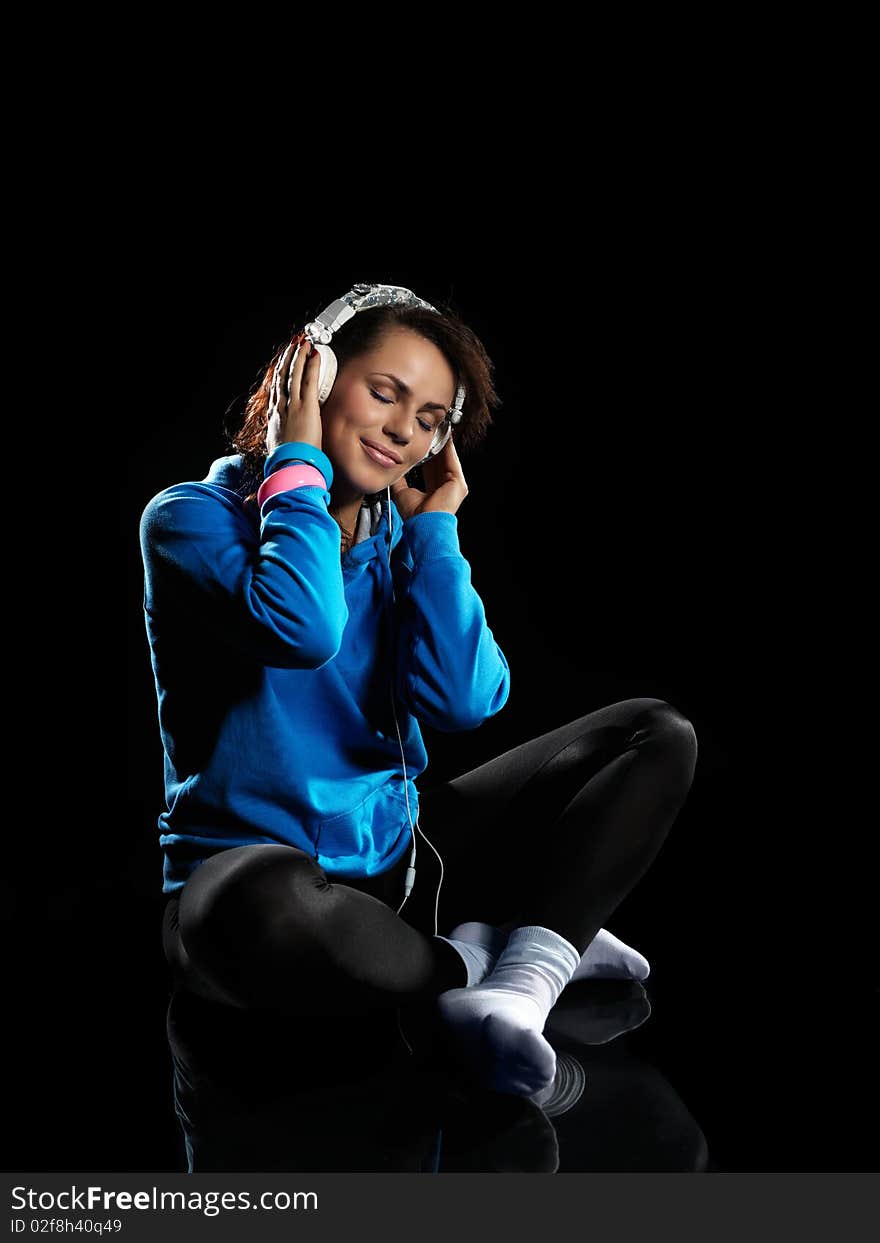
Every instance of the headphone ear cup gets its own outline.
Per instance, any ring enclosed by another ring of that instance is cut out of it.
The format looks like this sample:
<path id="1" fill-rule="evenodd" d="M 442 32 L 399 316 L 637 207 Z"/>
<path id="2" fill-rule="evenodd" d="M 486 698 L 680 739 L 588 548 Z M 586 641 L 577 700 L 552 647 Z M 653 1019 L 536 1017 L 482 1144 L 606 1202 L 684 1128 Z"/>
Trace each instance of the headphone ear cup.
<path id="1" fill-rule="evenodd" d="M 326 401 L 331 391 L 338 372 L 338 364 L 335 354 L 329 345 L 315 344 L 314 347 L 320 356 L 318 386 L 318 401 L 320 405 Z"/>
<path id="2" fill-rule="evenodd" d="M 444 448 L 451 434 L 451 425 L 445 422 L 435 433 L 429 453 L 424 460 L 436 455 Z"/>
<path id="3" fill-rule="evenodd" d="M 437 430 L 434 435 L 431 446 L 428 453 L 415 465 L 420 466 L 429 460 L 443 449 L 449 437 L 450 431 L 448 427 L 443 430 Z"/>

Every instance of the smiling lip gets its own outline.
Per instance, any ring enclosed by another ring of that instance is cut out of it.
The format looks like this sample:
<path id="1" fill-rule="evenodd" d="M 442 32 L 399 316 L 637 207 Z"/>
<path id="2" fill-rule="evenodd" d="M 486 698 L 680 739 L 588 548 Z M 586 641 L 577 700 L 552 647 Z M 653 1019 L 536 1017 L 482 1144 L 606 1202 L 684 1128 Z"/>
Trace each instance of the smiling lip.
<path id="1" fill-rule="evenodd" d="M 400 464 L 400 459 L 389 451 L 382 450 L 363 438 L 361 442 L 369 456 L 380 465 L 390 468 L 396 465 Z"/>

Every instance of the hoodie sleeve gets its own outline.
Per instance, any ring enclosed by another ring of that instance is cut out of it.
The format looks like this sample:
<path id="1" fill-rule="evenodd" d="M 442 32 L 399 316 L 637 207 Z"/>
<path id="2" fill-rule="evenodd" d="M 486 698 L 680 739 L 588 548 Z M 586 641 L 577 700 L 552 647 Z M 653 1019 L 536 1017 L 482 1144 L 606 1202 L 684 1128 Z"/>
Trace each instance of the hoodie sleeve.
<path id="1" fill-rule="evenodd" d="M 508 698 L 510 686 L 509 666 L 486 621 L 484 606 L 471 581 L 471 567 L 460 551 L 457 515 L 444 511 L 431 511 L 405 520 L 401 540 L 409 556 L 403 560 L 403 600 L 398 600 L 400 629 L 397 654 L 397 692 L 417 719 L 440 732 L 470 731 L 502 709 Z"/>
<path id="2" fill-rule="evenodd" d="M 144 608 L 160 620 L 169 608 L 187 611 L 187 618 L 241 652 L 267 665 L 285 668 L 320 668 L 337 654 L 348 617 L 339 552 L 339 527 L 329 512 L 330 494 L 318 486 L 305 486 L 274 494 L 261 507 L 259 535 L 235 492 L 204 481 L 172 485 L 150 500 L 141 515 L 139 533 L 145 573 Z"/>

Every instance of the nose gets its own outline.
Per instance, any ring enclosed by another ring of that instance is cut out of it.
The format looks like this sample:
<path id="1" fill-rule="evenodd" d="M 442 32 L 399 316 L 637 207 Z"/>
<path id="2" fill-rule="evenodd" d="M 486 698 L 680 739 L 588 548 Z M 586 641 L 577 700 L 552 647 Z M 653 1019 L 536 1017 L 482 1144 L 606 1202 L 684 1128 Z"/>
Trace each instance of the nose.
<path id="1" fill-rule="evenodd" d="M 392 412 L 388 411 L 383 430 L 398 444 L 407 445 L 411 440 L 413 433 L 414 416 L 411 416 L 403 403 L 398 403 L 396 409 Z"/>

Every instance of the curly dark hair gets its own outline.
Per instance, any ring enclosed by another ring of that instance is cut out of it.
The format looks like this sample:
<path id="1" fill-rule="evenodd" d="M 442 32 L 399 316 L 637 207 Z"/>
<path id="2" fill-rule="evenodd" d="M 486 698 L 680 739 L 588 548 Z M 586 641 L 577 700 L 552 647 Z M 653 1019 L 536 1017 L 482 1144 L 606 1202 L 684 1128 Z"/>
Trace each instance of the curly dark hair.
<path id="1" fill-rule="evenodd" d="M 466 390 L 461 419 L 454 431 L 456 450 L 466 453 L 482 442 L 492 421 L 491 409 L 503 404 L 494 388 L 492 378 L 494 366 L 481 341 L 448 305 L 441 304 L 433 311 L 423 307 L 395 305 L 370 308 L 356 313 L 333 336 L 332 345 L 340 372 L 346 362 L 372 350 L 390 329 L 404 326 L 433 342 L 444 354 L 454 373 L 456 384 L 462 383 Z M 274 373 L 289 342 L 285 340 L 277 349 L 263 376 L 247 398 L 242 425 L 225 435 L 230 451 L 244 456 L 244 506 L 256 506 L 256 493 L 263 480 L 270 387 Z M 295 342 L 305 335 L 298 330 L 290 339 Z M 382 494 L 378 493 L 366 499 L 372 502 Z"/>

